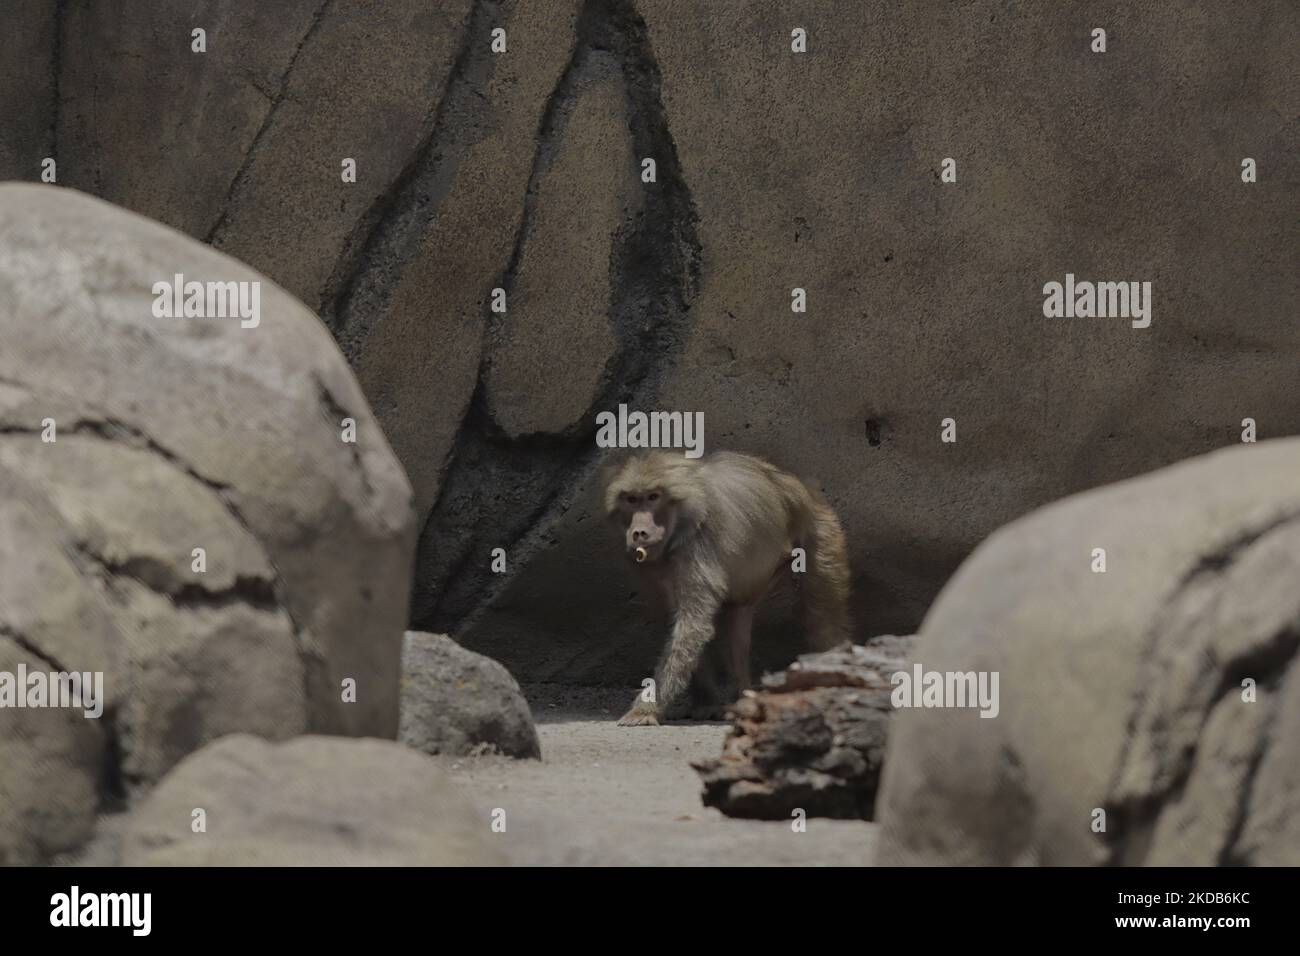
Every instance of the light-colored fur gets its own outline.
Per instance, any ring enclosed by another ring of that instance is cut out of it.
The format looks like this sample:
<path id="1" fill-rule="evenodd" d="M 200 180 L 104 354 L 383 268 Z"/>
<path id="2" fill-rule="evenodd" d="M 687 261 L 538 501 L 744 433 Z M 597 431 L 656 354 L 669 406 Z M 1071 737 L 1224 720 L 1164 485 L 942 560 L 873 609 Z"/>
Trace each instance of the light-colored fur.
<path id="1" fill-rule="evenodd" d="M 621 496 L 660 491 L 676 508 L 676 524 L 661 566 L 644 569 L 660 580 L 675 616 L 673 631 L 658 671 L 659 714 L 683 689 L 713 633 L 716 619 L 730 645 L 730 658 L 739 686 L 748 687 L 749 639 L 754 607 L 767 593 L 778 574 L 790 567 L 795 546 L 807 551 L 807 572 L 793 576 L 799 588 L 807 638 L 814 648 L 826 648 L 850 637 L 848 601 L 850 582 L 846 542 L 837 517 L 823 498 L 799 480 L 757 457 L 724 451 L 701 459 L 688 459 L 679 453 L 658 451 L 637 454 L 607 468 L 604 499 L 607 515 L 617 517 Z"/>

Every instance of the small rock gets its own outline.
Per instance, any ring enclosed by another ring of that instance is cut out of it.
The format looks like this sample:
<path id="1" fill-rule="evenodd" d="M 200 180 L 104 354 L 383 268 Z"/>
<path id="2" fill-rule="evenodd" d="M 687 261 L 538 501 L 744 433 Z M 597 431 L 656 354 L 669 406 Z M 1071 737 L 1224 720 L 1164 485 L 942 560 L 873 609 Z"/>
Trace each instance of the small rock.
<path id="1" fill-rule="evenodd" d="M 408 631 L 403 645 L 401 710 L 399 740 L 425 753 L 463 756 L 495 753 L 524 758 L 540 758 L 540 746 L 529 708 L 515 680 L 501 664 L 459 646 L 446 636 Z"/>

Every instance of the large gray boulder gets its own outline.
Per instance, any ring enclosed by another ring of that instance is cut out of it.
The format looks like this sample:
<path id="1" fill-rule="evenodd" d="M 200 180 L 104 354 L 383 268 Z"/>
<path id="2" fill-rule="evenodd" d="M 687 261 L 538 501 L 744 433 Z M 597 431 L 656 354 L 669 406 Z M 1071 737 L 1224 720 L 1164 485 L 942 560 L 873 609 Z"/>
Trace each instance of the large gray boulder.
<path id="1" fill-rule="evenodd" d="M 300 303 L 250 268 L 158 224 L 70 190 L 8 183 L 0 189 L 0 467 L 0 670 L 103 672 L 105 709 L 97 721 L 58 710 L 7 711 L 0 725 L 0 790 L 0 861 L 28 862 L 76 847 L 88 834 L 95 806 L 148 787 L 191 750 L 223 734 L 241 731 L 279 739 L 308 731 L 393 738 L 397 729 L 400 643 L 406 616 L 414 529 L 409 484 L 327 329 Z M 156 318 L 152 286 L 177 274 L 192 280 L 260 283 L 260 323 L 244 328 L 238 318 Z M 345 417 L 355 420 L 356 443 L 343 442 Z"/>
<path id="2" fill-rule="evenodd" d="M 990 720 L 969 709 L 905 709 L 897 716 L 889 739 L 878 811 L 883 827 L 880 863 L 1207 865 L 1224 864 L 1300 864 L 1300 565 L 1300 438 L 1226 450 L 1058 502 L 996 532 L 958 571 L 924 622 L 912 661 L 930 671 L 998 671 L 1001 710 Z M 1093 549 L 1105 549 L 1105 572 L 1101 572 Z"/>
<path id="3" fill-rule="evenodd" d="M 520 758 L 540 758 L 540 745 L 527 701 L 510 673 L 500 663 L 463 648 L 445 635 L 409 632 L 405 635 L 402 660 L 402 683 L 399 740 L 428 754 L 464 755 L 494 752 Z"/>
<path id="4" fill-rule="evenodd" d="M 501 864 L 505 859 L 494 840 L 487 814 L 480 814 L 460 795 L 432 760 L 394 742 L 309 736 L 274 744 L 246 735 L 233 735 L 209 745 L 180 763 L 126 820 L 121 846 L 123 864 L 146 866 L 452 866 Z"/>

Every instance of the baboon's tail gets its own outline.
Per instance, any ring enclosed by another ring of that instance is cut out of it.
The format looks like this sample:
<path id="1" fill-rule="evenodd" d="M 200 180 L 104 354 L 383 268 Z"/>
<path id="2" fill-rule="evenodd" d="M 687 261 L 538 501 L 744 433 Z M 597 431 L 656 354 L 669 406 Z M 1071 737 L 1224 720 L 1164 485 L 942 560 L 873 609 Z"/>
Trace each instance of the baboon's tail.
<path id="1" fill-rule="evenodd" d="M 794 537 L 807 551 L 807 569 L 797 579 L 805 631 L 808 643 L 815 649 L 824 650 L 851 638 L 851 622 L 849 610 L 850 576 L 847 544 L 843 530 L 834 511 L 824 497 L 791 476 L 782 474 L 778 482 L 796 520 Z"/>

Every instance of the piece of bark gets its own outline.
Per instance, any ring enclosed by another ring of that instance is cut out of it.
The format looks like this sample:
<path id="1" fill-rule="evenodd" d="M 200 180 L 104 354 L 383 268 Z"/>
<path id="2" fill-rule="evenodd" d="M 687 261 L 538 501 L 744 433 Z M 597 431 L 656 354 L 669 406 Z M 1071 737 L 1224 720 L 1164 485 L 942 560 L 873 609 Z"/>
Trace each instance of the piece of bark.
<path id="1" fill-rule="evenodd" d="M 797 808 L 809 816 L 871 820 L 892 710 L 890 675 L 907 667 L 913 638 L 882 634 L 862 646 L 846 643 L 828 651 L 802 656 L 785 671 L 764 676 L 762 690 L 745 694 L 728 712 L 735 725 L 724 742 L 721 757 L 693 763 L 704 784 L 703 802 L 731 816 L 764 819 L 789 819 Z"/>

